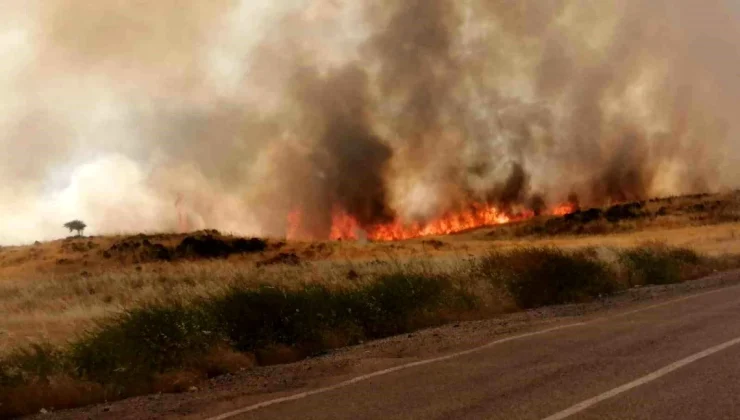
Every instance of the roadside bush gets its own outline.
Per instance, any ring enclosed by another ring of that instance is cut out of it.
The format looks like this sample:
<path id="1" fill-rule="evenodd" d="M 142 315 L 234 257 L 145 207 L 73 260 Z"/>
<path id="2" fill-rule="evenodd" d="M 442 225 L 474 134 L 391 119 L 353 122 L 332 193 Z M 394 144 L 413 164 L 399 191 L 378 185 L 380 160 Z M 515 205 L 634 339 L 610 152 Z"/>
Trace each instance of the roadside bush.
<path id="1" fill-rule="evenodd" d="M 322 286 L 308 286 L 298 290 L 288 290 L 267 286 L 256 289 L 233 288 L 222 295 L 204 303 L 205 310 L 212 314 L 218 325 L 219 332 L 229 340 L 235 348 L 241 351 L 252 351 L 258 348 L 274 344 L 299 345 L 312 345 L 320 341 L 323 330 L 336 324 L 340 315 L 336 293 Z"/>
<path id="2" fill-rule="evenodd" d="M 59 350 L 47 344 L 34 344 L 27 347 L 21 348 L 6 356 L 0 360 L 0 386 L 11 386 L 30 382 L 39 383 L 47 382 L 52 376 L 61 372 L 66 366 L 63 353 Z"/>
<path id="3" fill-rule="evenodd" d="M 210 316 L 199 308 L 187 307 L 182 305 L 172 304 L 170 305 L 153 305 L 126 312 L 101 324 L 72 344 L 69 354 L 70 360 L 78 376 L 101 383 L 113 385 L 116 392 L 121 392 L 128 386 L 148 381 L 152 375 L 183 366 L 187 361 L 205 353 L 220 338 L 214 333 L 215 325 Z"/>
<path id="4" fill-rule="evenodd" d="M 331 290 L 322 286 L 309 286 L 296 290 L 288 290 L 265 286 L 255 289 L 234 288 L 204 305 L 216 320 L 220 331 L 240 351 L 250 351 L 273 344 L 281 344 L 321 350 L 323 338 L 327 332 L 337 330 L 356 332 L 367 338 L 378 338 L 406 331 L 413 316 L 425 311 L 431 311 L 441 303 L 443 294 L 450 286 L 446 279 L 399 272 L 382 276 L 368 283 L 355 288 Z"/>
<path id="5" fill-rule="evenodd" d="M 34 344 L 27 347 L 20 348 L 0 359 L 0 418 L 11 418 L 35 412 L 45 407 L 68 408 L 99 401 L 100 394 L 96 385 L 77 380 L 69 371 L 71 367 L 64 351 L 47 344 Z"/>
<path id="6" fill-rule="evenodd" d="M 619 260 L 626 269 L 628 284 L 632 286 L 653 284 L 657 285 L 677 283 L 689 278 L 695 267 L 702 265 L 702 257 L 691 249 L 670 247 L 659 244 L 649 244 L 644 246 L 632 248 L 621 252 Z"/>
<path id="7" fill-rule="evenodd" d="M 482 259 L 479 268 L 481 274 L 497 286 L 502 287 L 508 292 L 520 308 L 526 309 L 556 304 L 579 302 L 614 293 L 617 289 L 616 276 L 607 264 L 585 251 L 568 252 L 553 248 L 521 248 L 507 253 L 495 252 Z"/>
<path id="8" fill-rule="evenodd" d="M 414 327 L 414 317 L 425 313 L 430 314 L 442 304 L 444 295 L 452 288 L 445 278 L 398 272 L 381 276 L 367 283 L 344 289 L 332 289 L 322 286 L 306 286 L 300 289 L 286 289 L 267 286 L 256 288 L 235 287 L 219 295 L 187 305 L 164 303 L 131 310 L 104 322 L 82 336 L 65 352 L 41 346 L 26 350 L 0 361 L 0 385 L 16 385 L 43 380 L 61 369 L 83 381 L 92 381 L 103 385 L 116 396 L 145 391 L 154 378 L 171 371 L 195 366 L 215 348 L 224 346 L 243 352 L 259 352 L 277 345 L 293 347 L 308 355 L 326 349 L 325 337 L 336 333 L 358 339 L 383 337 L 407 331 Z"/>
<path id="9" fill-rule="evenodd" d="M 340 296 L 339 302 L 342 309 L 352 322 L 360 326 L 366 337 L 371 338 L 379 338 L 408 331 L 412 327 L 410 323 L 417 317 L 422 316 L 424 312 L 433 311 L 442 305 L 445 295 L 451 288 L 451 284 L 446 277 L 404 273 L 400 272 L 383 276 L 358 290 Z"/>

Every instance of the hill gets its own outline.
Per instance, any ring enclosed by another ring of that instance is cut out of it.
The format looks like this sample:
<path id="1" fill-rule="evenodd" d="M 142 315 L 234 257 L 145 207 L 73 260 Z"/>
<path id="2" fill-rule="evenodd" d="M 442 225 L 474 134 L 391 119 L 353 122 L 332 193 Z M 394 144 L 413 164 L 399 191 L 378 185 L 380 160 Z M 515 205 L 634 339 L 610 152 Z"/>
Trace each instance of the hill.
<path id="1" fill-rule="evenodd" d="M 562 248 L 605 247 L 626 247 L 657 241 L 676 246 L 685 246 L 710 255 L 740 253 L 740 194 L 736 193 L 666 198 L 634 203 L 627 203 L 601 209 L 587 209 L 561 217 L 541 217 L 518 223 L 484 228 L 449 236 L 380 243 L 342 242 L 289 243 L 272 239 L 239 238 L 213 231 L 195 232 L 191 234 L 148 234 L 102 237 L 73 237 L 28 246 L 0 248 L 0 336 L 6 348 L 41 338 L 57 343 L 89 327 L 96 320 L 128 308 L 165 298 L 185 300 L 215 292 L 238 282 L 292 284 L 308 282 L 344 282 L 364 272 L 372 272 L 385 263 L 430 262 L 437 264 L 455 264 L 458 260 L 484 255 L 494 249 L 511 249 L 523 246 L 553 246 Z"/>
<path id="2" fill-rule="evenodd" d="M 403 258 L 420 254 L 437 255 L 464 251 L 478 254 L 492 246 L 517 246 L 520 241 L 570 246 L 593 244 L 595 238 L 600 243 L 625 245 L 651 239 L 665 239 L 672 243 L 681 244 L 681 237 L 690 238 L 700 236 L 703 240 L 697 245 L 707 252 L 729 252 L 735 250 L 732 246 L 719 248 L 711 245 L 711 241 L 731 243 L 735 241 L 717 239 L 735 231 L 727 228 L 740 221 L 740 192 L 713 195 L 707 194 L 663 198 L 620 204 L 603 208 L 580 209 L 563 217 L 543 216 L 515 223 L 480 228 L 442 237 L 428 237 L 396 242 L 367 243 L 347 241 L 316 242 L 308 243 L 233 237 L 213 230 L 183 234 L 141 234 L 128 236 L 72 237 L 28 246 L 0 247 L 0 279 L 21 278 L 78 273 L 90 274 L 160 263 L 207 261 L 217 259 L 240 265 L 290 264 L 299 261 L 310 261 L 385 258 Z"/>
<path id="3" fill-rule="evenodd" d="M 276 239 L 241 238 L 210 230 L 185 234 L 147 234 L 101 237 L 73 237 L 25 246 L 0 248 L 0 402 L 5 381 L 27 381 L 12 374 L 30 360 L 58 365 L 69 381 L 68 366 L 88 362 L 100 377 L 87 377 L 98 386 L 143 386 L 145 390 L 174 390 L 155 387 L 165 370 L 182 368 L 193 354 L 177 353 L 180 344 L 196 353 L 207 352 L 194 368 L 200 372 L 228 372 L 232 367 L 202 366 L 214 350 L 229 360 L 269 363 L 293 360 L 327 349 L 454 320 L 483 318 L 506 312 L 559 303 L 586 301 L 641 285 L 673 283 L 696 278 L 711 272 L 740 266 L 740 193 L 665 198 L 578 211 L 561 217 L 542 216 L 515 224 L 491 226 L 442 237 L 428 237 L 398 242 L 288 242 Z M 164 363 L 141 372 L 144 383 L 107 383 L 107 370 L 125 362 L 114 358 L 145 352 Z M 113 357 L 105 369 L 97 364 L 102 354 Z M 66 350 L 46 350 L 62 348 L 72 340 L 77 344 Z M 159 344 L 161 333 L 170 338 Z M 188 334 L 176 339 L 171 334 Z M 133 348 L 147 342 L 147 348 Z M 216 337 L 209 333 L 221 329 Z"/>

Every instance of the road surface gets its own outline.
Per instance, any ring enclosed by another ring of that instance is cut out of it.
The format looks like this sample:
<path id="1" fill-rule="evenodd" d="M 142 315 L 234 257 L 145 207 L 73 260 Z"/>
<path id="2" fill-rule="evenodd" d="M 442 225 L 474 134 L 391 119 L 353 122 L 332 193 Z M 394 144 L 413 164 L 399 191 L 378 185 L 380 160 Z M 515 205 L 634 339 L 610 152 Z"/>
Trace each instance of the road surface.
<path id="1" fill-rule="evenodd" d="M 241 407 L 218 416 L 203 417 L 213 420 L 336 419 L 504 419 L 508 420 L 611 419 L 740 419 L 740 287 L 734 286 L 616 314 L 605 315 L 513 337 L 468 351 L 360 377 L 351 382 L 292 395 L 286 400 L 265 399 L 260 406 Z"/>

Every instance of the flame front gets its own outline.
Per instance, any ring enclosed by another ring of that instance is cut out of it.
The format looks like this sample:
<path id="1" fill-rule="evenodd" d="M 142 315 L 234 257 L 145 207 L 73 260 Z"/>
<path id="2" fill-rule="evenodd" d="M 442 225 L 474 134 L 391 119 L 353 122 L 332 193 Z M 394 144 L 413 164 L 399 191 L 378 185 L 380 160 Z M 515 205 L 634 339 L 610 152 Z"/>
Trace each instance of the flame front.
<path id="1" fill-rule="evenodd" d="M 398 220 L 388 223 L 362 227 L 356 219 L 341 208 L 336 208 L 333 213 L 329 240 L 356 240 L 364 238 L 374 241 L 394 241 L 429 236 L 447 235 L 481 227 L 499 225 L 529 219 L 536 215 L 532 210 L 525 210 L 517 212 L 506 212 L 493 205 L 485 204 L 473 204 L 468 209 L 457 211 L 451 211 L 431 221 L 424 223 L 418 222 L 406 223 Z M 297 210 L 290 213 L 288 220 L 287 239 L 299 239 L 302 225 L 302 213 Z M 560 216 L 572 213 L 575 209 L 573 205 L 565 204 L 553 208 L 548 214 Z"/>
<path id="2" fill-rule="evenodd" d="M 516 216 L 510 216 L 493 206 L 483 205 L 474 205 L 469 209 L 457 212 L 450 212 L 437 219 L 427 223 L 418 223 L 404 224 L 398 221 L 388 224 L 373 226 L 367 229 L 368 239 L 380 241 L 404 240 L 419 237 L 451 234 L 479 227 L 508 223 L 519 218 L 532 217 L 528 213 Z M 351 232 L 342 232 L 346 234 Z"/>
<path id="3" fill-rule="evenodd" d="M 573 213 L 578 210 L 578 205 L 573 203 L 565 203 L 567 204 L 562 204 L 556 207 L 549 212 L 551 215 L 558 216 L 564 216 Z"/>

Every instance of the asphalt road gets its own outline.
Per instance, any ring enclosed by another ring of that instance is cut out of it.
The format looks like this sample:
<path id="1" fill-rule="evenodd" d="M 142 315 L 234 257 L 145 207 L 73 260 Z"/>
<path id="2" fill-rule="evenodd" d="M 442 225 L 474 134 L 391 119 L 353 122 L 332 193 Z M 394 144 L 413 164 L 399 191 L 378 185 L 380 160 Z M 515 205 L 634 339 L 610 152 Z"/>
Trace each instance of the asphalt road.
<path id="1" fill-rule="evenodd" d="M 668 303 L 586 321 L 560 329 L 543 331 L 511 339 L 469 352 L 389 372 L 382 372 L 339 387 L 315 390 L 286 401 L 268 401 L 259 407 L 247 407 L 218 418 L 239 420 L 256 419 L 516 419 L 547 420 L 565 419 L 740 419 L 740 287 L 731 287 Z"/>

